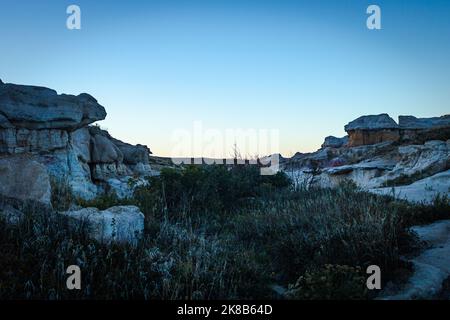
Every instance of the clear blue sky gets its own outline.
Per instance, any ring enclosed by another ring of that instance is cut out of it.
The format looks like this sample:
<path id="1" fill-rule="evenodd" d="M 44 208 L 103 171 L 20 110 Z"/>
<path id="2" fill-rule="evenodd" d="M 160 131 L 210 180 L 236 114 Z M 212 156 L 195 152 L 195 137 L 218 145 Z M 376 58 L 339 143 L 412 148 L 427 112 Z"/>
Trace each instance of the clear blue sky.
<path id="1" fill-rule="evenodd" d="M 89 92 L 107 108 L 108 118 L 100 124 L 109 129 L 111 134 L 125 141 L 147 144 L 156 155 L 170 154 L 170 138 L 173 131 L 180 128 L 191 129 L 193 121 L 201 120 L 207 128 L 271 128 L 280 130 L 282 155 L 317 150 L 326 135 L 345 135 L 343 128 L 346 123 L 363 114 L 389 113 L 395 120 L 400 113 L 426 117 L 450 113 L 450 0 L 300 1 L 265 0 L 153 1 L 44 0 L 40 1 L 0 0 L 0 78 L 5 82 L 46 86 L 65 93 Z M 377 3 L 382 9 L 382 31 L 371 31 L 366 28 L 366 7 Z M 66 30 L 66 7 L 71 4 L 80 5 L 82 12 L 82 31 Z"/>

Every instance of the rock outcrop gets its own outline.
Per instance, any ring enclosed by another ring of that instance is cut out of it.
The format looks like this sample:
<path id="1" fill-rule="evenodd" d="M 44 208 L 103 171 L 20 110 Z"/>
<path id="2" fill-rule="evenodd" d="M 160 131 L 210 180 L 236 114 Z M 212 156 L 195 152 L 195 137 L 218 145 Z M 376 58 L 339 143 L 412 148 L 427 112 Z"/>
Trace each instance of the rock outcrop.
<path id="1" fill-rule="evenodd" d="M 400 139 L 400 136 L 398 126 L 396 122 L 386 114 L 382 114 L 378 115 L 372 115 L 359 117 L 345 126 L 345 130 L 349 136 L 348 146 L 354 146 L 367 145 L 390 141 L 396 141 Z"/>
<path id="2" fill-rule="evenodd" d="M 325 138 L 324 142 L 321 147 L 324 148 L 330 147 L 331 148 L 339 148 L 348 144 L 349 137 L 347 136 L 340 138 L 332 136 L 329 136 Z"/>
<path id="3" fill-rule="evenodd" d="M 21 172 L 14 162 L 17 156 L 26 156 L 33 165 L 29 167 L 36 169 L 40 164 L 40 177 L 31 173 L 29 177 L 40 179 L 40 183 L 24 178 L 22 183 L 41 188 L 49 179 L 42 178 L 42 171 L 49 175 L 51 179 L 68 184 L 76 196 L 86 199 L 91 199 L 104 192 L 116 191 L 118 195 L 123 197 L 131 195 L 129 179 L 138 179 L 141 184 L 145 177 L 152 173 L 149 163 L 150 150 L 146 146 L 140 145 L 134 146 L 113 138 L 105 131 L 95 126 L 90 126 L 93 122 L 105 119 L 107 111 L 89 94 L 72 95 L 58 94 L 53 90 L 41 87 L 0 83 L 0 156 L 3 167 L 12 166 L 8 171 L 0 172 L 0 180 L 20 182 L 18 178 L 14 181 L 8 172 Z M 48 190 L 40 194 L 25 188 L 20 192 L 25 192 L 45 202 L 49 202 Z M 0 189 L 0 195 L 10 196 L 17 186 L 5 184 Z"/>
<path id="4" fill-rule="evenodd" d="M 446 115 L 441 117 L 425 118 L 417 118 L 413 116 L 399 116 L 399 129 L 415 130 L 432 129 L 445 128 L 450 126 L 450 115 Z"/>
<path id="5" fill-rule="evenodd" d="M 307 154 L 297 154 L 290 159 L 282 159 L 282 169 L 293 178 L 295 183 L 309 187 L 334 187 L 345 181 L 350 180 L 356 183 L 361 188 L 380 194 L 392 194 L 392 187 L 395 187 L 398 196 L 414 202 L 421 201 L 428 203 L 438 194 L 450 196 L 450 180 L 445 173 L 450 169 L 450 129 L 449 116 L 425 119 L 419 119 L 409 116 L 400 116 L 399 125 L 386 114 L 375 116 L 363 116 L 349 123 L 345 128 L 349 135 L 347 144 L 343 138 L 327 137 L 321 149 L 316 152 Z"/>
<path id="6" fill-rule="evenodd" d="M 432 204 L 434 200 L 437 196 L 448 196 L 450 199 L 450 170 L 445 171 L 420 180 L 416 181 L 411 184 L 393 187 L 377 188 L 369 189 L 370 192 L 381 195 L 389 195 L 401 199 L 407 200 L 411 202 L 430 204 Z"/>
<path id="7" fill-rule="evenodd" d="M 450 115 L 446 115 L 441 117 L 427 118 L 417 118 L 413 116 L 399 116 L 399 122 L 398 124 L 386 114 L 363 116 L 351 122 L 344 127 L 349 136 L 348 146 L 357 146 L 375 144 L 383 142 L 392 142 L 399 141 L 413 143 L 423 143 L 430 140 L 447 140 L 450 135 Z"/>
<path id="8" fill-rule="evenodd" d="M 45 166 L 26 156 L 8 156 L 6 157 L 0 158 L 0 195 L 5 197 L 17 199 L 21 201 L 35 201 L 50 206 L 51 200 L 51 193 L 50 180 Z"/>
<path id="9" fill-rule="evenodd" d="M 0 113 L 3 117 L 2 121 L 6 127 L 25 128 L 30 130 L 51 129 L 57 129 L 72 130 L 80 128 L 99 120 L 103 120 L 106 116 L 106 110 L 91 96 L 84 93 L 77 96 L 69 95 L 58 95 L 56 91 L 47 88 L 34 86 L 27 86 L 11 84 L 0 84 Z"/>
<path id="10" fill-rule="evenodd" d="M 101 211 L 96 208 L 86 208 L 74 211 L 68 211 L 62 214 L 68 218 L 74 228 L 85 228 L 89 237 L 103 243 L 125 243 L 136 244 L 139 239 L 143 236 L 144 228 L 144 216 L 136 206 L 118 206 Z"/>
<path id="11" fill-rule="evenodd" d="M 427 118 L 418 118 L 411 116 L 399 116 L 399 126 L 400 130 L 401 140 L 405 142 L 419 143 L 423 143 L 430 140 L 444 140 L 450 136 L 450 115 L 446 115 L 441 117 Z"/>

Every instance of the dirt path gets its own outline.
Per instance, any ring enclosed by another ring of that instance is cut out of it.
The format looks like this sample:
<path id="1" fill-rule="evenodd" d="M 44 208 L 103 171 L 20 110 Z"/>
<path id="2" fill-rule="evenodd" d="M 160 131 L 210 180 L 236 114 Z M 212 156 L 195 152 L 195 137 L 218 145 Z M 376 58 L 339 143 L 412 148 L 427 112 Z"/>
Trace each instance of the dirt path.
<path id="1" fill-rule="evenodd" d="M 450 220 L 442 220 L 429 225 L 412 228 L 419 236 L 422 241 L 426 241 L 429 247 L 417 257 L 411 260 L 414 266 L 414 272 L 404 287 L 398 293 L 391 295 L 382 297 L 381 299 L 394 300 L 427 299 L 432 299 L 440 293 L 444 280 L 450 276 Z"/>

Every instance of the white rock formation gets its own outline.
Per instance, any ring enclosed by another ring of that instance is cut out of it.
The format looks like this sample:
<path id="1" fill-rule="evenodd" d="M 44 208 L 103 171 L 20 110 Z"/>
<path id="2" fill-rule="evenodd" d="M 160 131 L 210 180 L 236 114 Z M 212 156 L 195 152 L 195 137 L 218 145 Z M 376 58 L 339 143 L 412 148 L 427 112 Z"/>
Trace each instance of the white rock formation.
<path id="1" fill-rule="evenodd" d="M 409 185 L 393 187 L 377 188 L 369 189 L 370 192 L 381 195 L 389 195 L 394 197 L 412 202 L 420 203 L 431 204 L 438 195 L 443 196 L 447 196 L 450 200 L 450 170 L 439 173 L 427 178 L 419 180 Z"/>
<path id="2" fill-rule="evenodd" d="M 125 243 L 136 244 L 143 235 L 144 227 L 144 216 L 136 206 L 118 206 L 101 211 L 96 208 L 86 208 L 74 211 L 69 211 L 61 213 L 72 222 L 73 227 L 78 228 L 86 228 L 89 237 L 103 243 Z"/>
<path id="3" fill-rule="evenodd" d="M 432 176 L 450 169 L 450 116 L 425 119 L 419 119 L 412 117 L 400 117 L 402 126 L 397 125 L 387 114 L 373 116 L 363 116 L 351 122 L 345 127 L 350 136 L 348 143 L 343 143 L 340 138 L 328 137 L 322 146 L 317 152 L 306 154 L 297 154 L 290 159 L 282 159 L 281 168 L 292 178 L 297 185 L 308 187 L 334 187 L 347 180 L 353 181 L 360 187 L 366 190 L 376 189 L 377 193 L 384 194 L 392 192 L 392 188 L 382 188 L 395 185 L 399 194 L 405 194 L 405 198 L 415 201 L 424 201 L 428 203 L 439 192 L 446 196 L 450 187 L 450 179 L 445 179 L 445 175 Z M 422 180 L 413 185 L 411 183 Z M 425 190 L 424 192 L 414 190 Z"/>
<path id="4" fill-rule="evenodd" d="M 53 90 L 40 87 L 6 84 L 0 82 L 0 156 L 21 155 L 27 155 L 31 159 L 44 165 L 50 175 L 57 181 L 68 183 L 76 196 L 86 199 L 91 199 L 103 192 L 110 190 L 118 190 L 118 196 L 132 195 L 132 190 L 126 183 L 122 183 L 118 189 L 116 181 L 127 181 L 131 177 L 138 179 L 152 174 L 149 162 L 150 151 L 146 146 L 140 145 L 134 146 L 113 138 L 106 131 L 94 126 L 87 127 L 93 122 L 104 119 L 106 115 L 105 109 L 92 97 L 86 94 L 81 94 L 77 96 L 69 95 L 59 95 Z M 108 185 L 112 180 L 114 185 Z"/>

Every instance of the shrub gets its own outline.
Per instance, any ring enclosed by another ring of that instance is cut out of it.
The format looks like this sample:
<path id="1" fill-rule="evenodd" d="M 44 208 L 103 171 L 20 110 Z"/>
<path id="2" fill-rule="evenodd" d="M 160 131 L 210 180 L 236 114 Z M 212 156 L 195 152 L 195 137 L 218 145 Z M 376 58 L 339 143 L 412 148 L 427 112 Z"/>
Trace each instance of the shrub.
<path id="1" fill-rule="evenodd" d="M 366 299 L 367 295 L 366 279 L 360 267 L 352 267 L 345 265 L 325 265 L 324 267 L 314 271 L 307 272 L 299 278 L 295 284 L 290 286 L 286 296 L 291 299 L 312 300 L 333 300 Z"/>
<path id="2" fill-rule="evenodd" d="M 129 205 L 136 205 L 136 201 L 133 199 L 119 199 L 115 193 L 107 193 L 109 194 L 104 194 L 97 197 L 91 200 L 86 200 L 79 198 L 76 199 L 76 204 L 80 206 L 85 208 L 90 207 L 94 207 L 100 210 L 105 210 L 112 207 L 116 206 Z"/>
<path id="3" fill-rule="evenodd" d="M 120 204 L 137 204 L 146 217 L 145 237 L 137 246 L 119 245 L 108 246 L 89 239 L 83 231 L 77 232 L 70 230 L 58 214 L 43 210 L 31 211 L 19 226 L 10 226 L 0 220 L 0 299 L 94 299 L 199 299 L 272 298 L 271 285 L 291 286 L 292 298 L 328 298 L 332 299 L 365 297 L 359 286 L 366 283 L 359 276 L 359 269 L 364 270 L 368 265 L 377 264 L 383 271 L 383 281 L 390 281 L 402 266 L 400 257 L 406 249 L 414 248 L 416 241 L 408 231 L 409 224 L 444 216 L 436 213 L 448 213 L 448 200 L 439 198 L 433 206 L 413 205 L 364 192 L 351 183 L 346 183 L 335 189 L 293 189 L 285 175 L 260 176 L 257 167 L 194 166 L 183 169 L 164 169 L 159 177 L 151 177 L 149 186 L 137 187 L 133 199 L 120 200 L 111 195 L 79 203 L 85 206 L 93 206 L 103 209 Z M 75 263 L 83 269 L 82 291 L 73 292 L 65 289 L 65 267 Z M 57 185 L 54 200 L 71 198 L 66 188 Z"/>
<path id="4" fill-rule="evenodd" d="M 278 173 L 273 176 L 261 176 L 258 168 L 254 166 L 233 167 L 231 168 L 223 165 L 201 166 L 191 166 L 177 169 L 167 168 L 162 170 L 160 176 L 150 178 L 149 186 L 143 188 L 154 194 L 154 198 L 162 199 L 162 204 L 163 208 L 170 209 L 192 211 L 214 211 L 218 213 L 235 209 L 243 205 L 246 200 L 253 198 L 272 191 L 285 189 L 290 186 L 289 178 L 283 173 Z M 144 195 L 142 188 L 137 193 L 138 197 Z"/>

